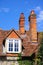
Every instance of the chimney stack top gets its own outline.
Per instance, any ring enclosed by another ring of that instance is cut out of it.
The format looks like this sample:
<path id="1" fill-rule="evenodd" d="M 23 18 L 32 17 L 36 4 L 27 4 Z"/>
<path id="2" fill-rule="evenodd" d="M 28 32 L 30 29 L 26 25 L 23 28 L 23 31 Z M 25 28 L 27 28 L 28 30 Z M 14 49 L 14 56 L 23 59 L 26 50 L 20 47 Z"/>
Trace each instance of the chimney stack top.
<path id="1" fill-rule="evenodd" d="M 21 13 L 20 18 L 24 18 L 24 13 Z"/>
<path id="2" fill-rule="evenodd" d="M 32 10 L 31 12 L 31 16 L 33 14 L 35 14 L 34 10 Z"/>

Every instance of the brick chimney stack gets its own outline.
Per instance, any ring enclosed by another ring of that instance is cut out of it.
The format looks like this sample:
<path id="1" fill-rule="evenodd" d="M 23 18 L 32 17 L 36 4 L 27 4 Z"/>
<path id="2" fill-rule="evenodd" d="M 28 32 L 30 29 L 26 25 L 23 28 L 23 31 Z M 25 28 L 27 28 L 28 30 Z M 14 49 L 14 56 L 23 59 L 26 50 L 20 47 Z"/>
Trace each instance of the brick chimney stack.
<path id="1" fill-rule="evenodd" d="M 37 34 L 36 23 L 36 15 L 34 11 L 35 10 L 32 10 L 29 17 L 29 22 L 30 28 L 29 27 L 30 35 L 31 42 L 37 42 Z"/>
<path id="2" fill-rule="evenodd" d="M 24 34 L 25 33 L 24 24 L 25 19 L 24 14 L 25 13 L 21 13 L 19 21 L 19 29 L 21 34 Z"/>

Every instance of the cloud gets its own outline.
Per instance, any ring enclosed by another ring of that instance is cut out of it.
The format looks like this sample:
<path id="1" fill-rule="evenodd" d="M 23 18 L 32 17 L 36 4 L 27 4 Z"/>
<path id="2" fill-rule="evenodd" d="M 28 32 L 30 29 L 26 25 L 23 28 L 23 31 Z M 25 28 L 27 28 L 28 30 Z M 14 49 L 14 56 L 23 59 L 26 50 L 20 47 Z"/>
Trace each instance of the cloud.
<path id="1" fill-rule="evenodd" d="M 36 6 L 38 7 L 34 7 L 36 8 L 34 9 L 37 13 L 37 22 L 42 22 L 43 20 L 43 11 L 40 6 Z M 38 11 L 39 12 L 37 12 L 37 11 Z"/>
<path id="2" fill-rule="evenodd" d="M 11 10 L 8 8 L 0 8 L 0 12 L 9 12 Z"/>
<path id="3" fill-rule="evenodd" d="M 38 6 L 33 10 L 38 11 L 42 10 L 41 9 L 40 6 Z"/>
<path id="4" fill-rule="evenodd" d="M 9 12 L 10 9 L 8 8 L 3 8 L 1 9 L 5 12 Z"/>
<path id="5" fill-rule="evenodd" d="M 41 11 L 40 11 L 37 18 L 37 22 L 39 22 L 43 21 L 43 10 Z"/>
<path id="6" fill-rule="evenodd" d="M 37 15 L 37 28 L 38 26 L 37 30 L 39 31 L 42 31 L 43 29 L 43 8 L 42 10 L 40 6 L 36 6 L 38 7 L 34 7 L 36 8 L 34 9 Z"/>

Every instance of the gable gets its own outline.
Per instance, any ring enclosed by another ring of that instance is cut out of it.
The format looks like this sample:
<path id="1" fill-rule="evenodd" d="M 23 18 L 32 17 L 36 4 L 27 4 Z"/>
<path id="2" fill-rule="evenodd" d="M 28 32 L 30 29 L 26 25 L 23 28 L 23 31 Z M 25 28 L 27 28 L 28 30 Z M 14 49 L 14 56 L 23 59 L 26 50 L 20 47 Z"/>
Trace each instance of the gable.
<path id="1" fill-rule="evenodd" d="M 9 38 L 19 38 L 19 36 L 13 31 L 6 37 Z"/>

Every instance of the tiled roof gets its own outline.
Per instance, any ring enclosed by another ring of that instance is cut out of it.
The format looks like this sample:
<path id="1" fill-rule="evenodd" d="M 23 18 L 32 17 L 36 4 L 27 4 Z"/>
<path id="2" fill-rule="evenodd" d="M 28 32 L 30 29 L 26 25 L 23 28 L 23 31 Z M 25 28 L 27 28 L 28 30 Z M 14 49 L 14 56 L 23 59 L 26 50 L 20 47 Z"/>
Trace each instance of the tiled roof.
<path id="1" fill-rule="evenodd" d="M 20 34 L 20 32 L 19 31 L 15 31 L 20 37 L 22 40 L 22 45 L 24 49 L 21 51 L 23 52 L 22 56 L 29 56 L 34 53 L 36 52 L 34 51 L 36 51 L 38 47 L 38 43 L 31 43 L 30 39 L 30 35 L 29 31 L 26 31 L 25 34 Z M 0 30 L 0 56 L 3 55 L 4 56 L 2 52 L 2 49 L 3 41 L 6 37 L 12 30 L 6 30 L 8 31 L 2 30 Z M 6 54 L 5 53 L 5 55 L 6 55 Z M 8 55 L 8 54 L 7 53 L 7 55 Z"/>
<path id="2" fill-rule="evenodd" d="M 0 30 L 0 54 L 2 54 L 2 49 L 3 41 L 5 37 L 9 32 L 9 31 Z"/>

